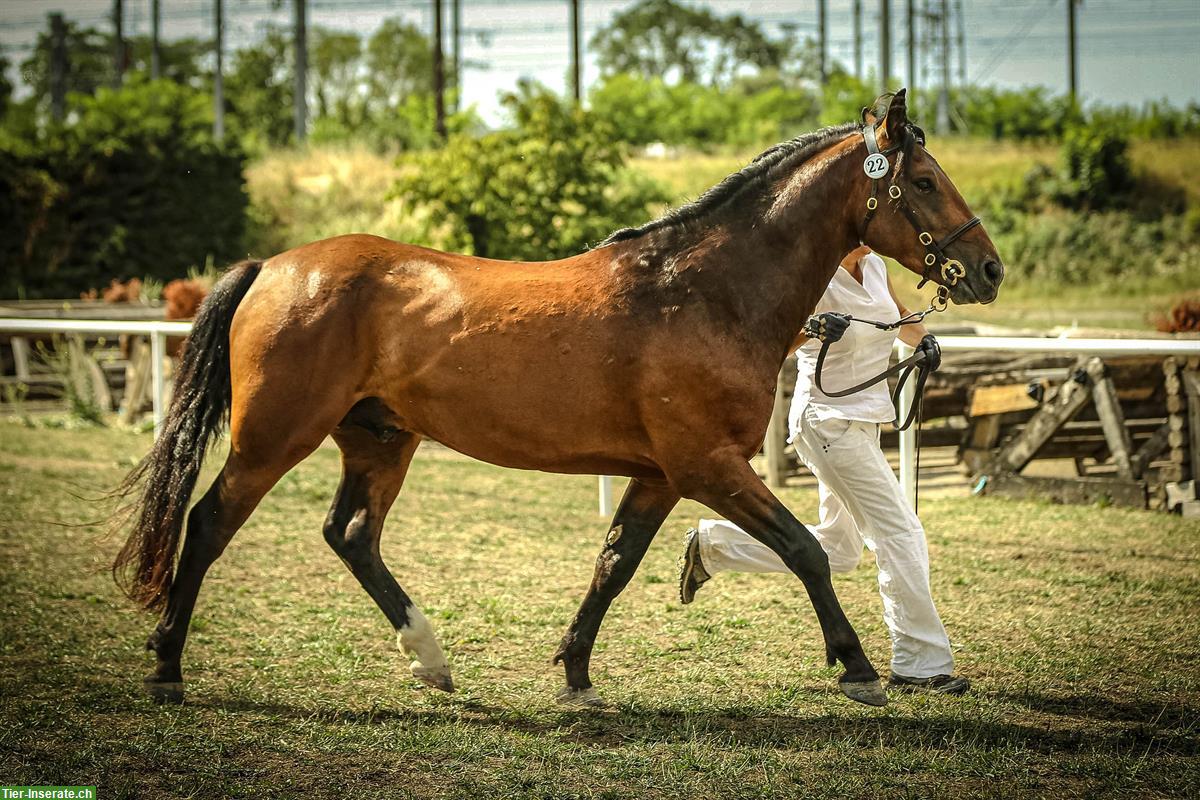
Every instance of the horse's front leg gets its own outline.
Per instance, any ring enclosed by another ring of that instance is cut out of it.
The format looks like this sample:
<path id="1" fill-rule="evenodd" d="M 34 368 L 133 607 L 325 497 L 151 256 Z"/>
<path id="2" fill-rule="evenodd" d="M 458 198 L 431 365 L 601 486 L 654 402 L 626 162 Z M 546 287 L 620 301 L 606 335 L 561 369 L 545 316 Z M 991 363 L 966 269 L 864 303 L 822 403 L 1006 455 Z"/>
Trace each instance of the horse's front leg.
<path id="1" fill-rule="evenodd" d="M 772 549 L 803 583 L 815 610 L 824 635 L 827 661 L 831 666 L 840 659 L 846 670 L 839 680 L 839 688 L 851 699 L 868 705 L 881 706 L 888 701 L 876 671 L 863 651 L 858 637 L 843 611 L 832 587 L 828 558 L 815 538 L 768 489 L 744 458 L 732 450 L 726 454 L 715 454 L 702 461 L 703 470 L 685 469 L 668 475 L 683 496 L 699 501 L 735 523 L 752 536 Z"/>
<path id="2" fill-rule="evenodd" d="M 561 662 L 565 666 L 566 686 L 557 697 L 560 703 L 574 705 L 602 705 L 589 678 L 589 662 L 594 643 L 605 614 L 612 602 L 632 578 L 650 543 L 679 499 L 679 495 L 665 485 L 654 486 L 631 480 L 610 527 L 603 549 L 597 559 L 592 583 L 554 658 L 555 663 Z"/>

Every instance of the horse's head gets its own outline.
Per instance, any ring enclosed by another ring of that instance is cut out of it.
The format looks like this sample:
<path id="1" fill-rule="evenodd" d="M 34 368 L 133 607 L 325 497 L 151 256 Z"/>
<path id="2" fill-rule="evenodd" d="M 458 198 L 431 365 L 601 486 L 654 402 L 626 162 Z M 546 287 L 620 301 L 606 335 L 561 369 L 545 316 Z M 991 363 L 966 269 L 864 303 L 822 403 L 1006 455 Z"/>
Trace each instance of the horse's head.
<path id="1" fill-rule="evenodd" d="M 925 147 L 924 133 L 907 119 L 904 89 L 880 98 L 873 109 L 863 109 L 864 166 L 867 197 L 859 230 L 860 239 L 871 248 L 894 259 L 923 278 L 946 287 L 954 303 L 991 303 L 996 297 L 1005 272 L 995 246 L 950 179 Z"/>

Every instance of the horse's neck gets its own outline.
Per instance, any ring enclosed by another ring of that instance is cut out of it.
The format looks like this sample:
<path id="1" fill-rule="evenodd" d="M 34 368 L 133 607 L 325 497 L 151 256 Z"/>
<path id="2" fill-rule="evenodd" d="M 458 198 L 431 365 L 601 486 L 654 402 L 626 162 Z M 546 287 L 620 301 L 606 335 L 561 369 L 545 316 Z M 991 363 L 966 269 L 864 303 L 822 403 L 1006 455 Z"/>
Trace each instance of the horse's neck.
<path id="1" fill-rule="evenodd" d="M 732 322 L 747 331 L 781 362 L 832 278 L 840 260 L 858 244 L 854 215 L 862 188 L 854 181 L 861 176 L 848 147 L 835 146 L 833 155 L 818 154 L 762 191 L 774 197 L 763 202 L 742 204 L 743 211 L 722 222 L 708 239 L 717 243 L 700 251 L 696 276 L 709 285 L 710 302 L 721 302 Z"/>

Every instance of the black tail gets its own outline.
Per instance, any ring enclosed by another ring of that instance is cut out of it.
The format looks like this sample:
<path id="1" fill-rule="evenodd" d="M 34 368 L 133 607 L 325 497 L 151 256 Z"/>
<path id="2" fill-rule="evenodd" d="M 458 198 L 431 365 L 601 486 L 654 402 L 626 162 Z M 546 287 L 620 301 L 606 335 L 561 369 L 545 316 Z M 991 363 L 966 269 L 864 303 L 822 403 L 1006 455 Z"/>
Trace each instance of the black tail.
<path id="1" fill-rule="evenodd" d="M 123 508 L 116 522 L 119 526 L 132 519 L 132 528 L 112 567 L 115 580 L 130 598 L 148 610 L 164 606 L 172 581 L 174 564 L 188 505 L 208 447 L 223 428 L 231 405 L 229 334 L 234 313 L 261 269 L 262 261 L 245 261 L 230 268 L 203 301 L 185 345 L 174 385 L 173 398 L 165 422 L 150 452 L 130 473 L 114 493 L 121 497 L 136 496 L 135 502 Z"/>

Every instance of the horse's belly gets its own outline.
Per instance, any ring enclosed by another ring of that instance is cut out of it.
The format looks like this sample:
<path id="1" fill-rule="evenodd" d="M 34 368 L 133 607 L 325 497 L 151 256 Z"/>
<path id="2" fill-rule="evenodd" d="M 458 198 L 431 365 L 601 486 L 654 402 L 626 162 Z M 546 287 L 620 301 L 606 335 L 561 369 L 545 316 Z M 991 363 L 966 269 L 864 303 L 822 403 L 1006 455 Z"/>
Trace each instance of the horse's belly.
<path id="1" fill-rule="evenodd" d="M 453 358 L 453 363 L 429 364 L 415 375 L 394 381 L 397 391 L 384 398 L 409 429 L 477 459 L 509 467 L 557 472 L 594 474 L 601 473 L 640 475 L 657 470 L 629 378 L 603 369 L 604 363 L 577 362 L 569 365 L 541 356 L 514 360 L 507 364 Z"/>

